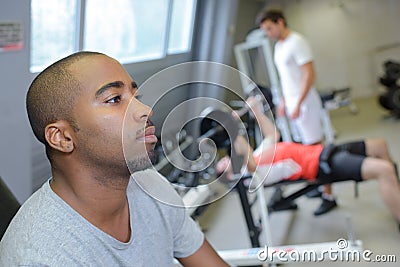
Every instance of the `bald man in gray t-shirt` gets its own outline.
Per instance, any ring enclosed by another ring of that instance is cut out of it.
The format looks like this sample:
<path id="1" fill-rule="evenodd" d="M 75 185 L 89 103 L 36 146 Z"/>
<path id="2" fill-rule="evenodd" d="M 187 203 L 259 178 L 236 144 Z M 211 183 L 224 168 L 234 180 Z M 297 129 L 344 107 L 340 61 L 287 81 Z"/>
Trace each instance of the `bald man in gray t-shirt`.
<path id="1" fill-rule="evenodd" d="M 154 171 L 148 170 L 133 174 L 127 189 L 127 195 L 129 204 L 131 237 L 127 243 L 119 241 L 101 230 L 90 223 L 53 192 L 48 181 L 26 201 L 13 220 L 0 243 L 0 266 L 108 266 L 172 266 L 174 257 L 187 257 L 200 248 L 204 240 L 204 236 L 194 221 L 187 215 L 180 197 L 164 178 Z"/>

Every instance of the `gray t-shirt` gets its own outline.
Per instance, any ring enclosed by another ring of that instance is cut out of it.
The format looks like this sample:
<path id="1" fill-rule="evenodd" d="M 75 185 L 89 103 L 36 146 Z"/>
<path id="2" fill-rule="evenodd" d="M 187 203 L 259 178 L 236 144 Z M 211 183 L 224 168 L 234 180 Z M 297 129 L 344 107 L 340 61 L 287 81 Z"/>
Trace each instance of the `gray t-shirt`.
<path id="1" fill-rule="evenodd" d="M 125 243 L 119 241 L 91 224 L 54 193 L 47 182 L 24 203 L 8 228 L 0 243 L 0 267 L 23 266 L 123 266 L 173 266 L 173 258 L 185 257 L 191 255 L 202 245 L 204 237 L 199 228 L 182 207 L 182 200 L 176 192 L 161 175 L 152 170 L 147 170 L 142 172 L 135 173 L 129 184 L 127 191 L 130 213 L 131 235 L 129 242 Z"/>

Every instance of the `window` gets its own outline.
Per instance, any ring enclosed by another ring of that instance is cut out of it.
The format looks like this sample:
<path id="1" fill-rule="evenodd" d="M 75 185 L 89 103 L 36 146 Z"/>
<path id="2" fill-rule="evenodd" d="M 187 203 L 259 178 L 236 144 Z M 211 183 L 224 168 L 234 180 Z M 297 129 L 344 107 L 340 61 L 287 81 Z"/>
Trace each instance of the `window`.
<path id="1" fill-rule="evenodd" d="M 52 62 L 66 55 L 79 50 L 99 51 L 114 57 L 123 63 L 130 63 L 163 58 L 168 54 L 185 53 L 190 52 L 195 12 L 196 0 L 113 0 L 32 0 L 31 31 L 31 72 L 36 72 L 41 70 Z"/>
<path id="2" fill-rule="evenodd" d="M 50 63 L 55 61 L 77 50 L 78 48 L 76 44 L 77 42 L 76 34 L 77 24 L 77 8 L 78 0 L 58 0 L 54 1 L 32 0 L 31 5 L 31 64 L 30 62 L 31 72 L 35 72 L 43 68 Z"/>
<path id="3" fill-rule="evenodd" d="M 172 15 L 170 31 L 168 49 L 169 54 L 184 52 L 189 51 L 191 46 L 191 39 L 192 33 L 195 14 L 194 15 L 195 8 L 194 1 L 186 0 L 174 0 L 173 3 Z M 183 9 L 186 12 L 182 12 Z"/>

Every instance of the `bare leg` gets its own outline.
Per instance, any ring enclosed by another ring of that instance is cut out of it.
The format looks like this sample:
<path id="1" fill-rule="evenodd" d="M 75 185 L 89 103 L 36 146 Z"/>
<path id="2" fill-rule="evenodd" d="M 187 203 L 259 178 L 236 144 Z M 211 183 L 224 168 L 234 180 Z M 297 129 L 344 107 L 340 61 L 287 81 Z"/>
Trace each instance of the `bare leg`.
<path id="1" fill-rule="evenodd" d="M 399 223 L 400 221 L 400 187 L 398 183 L 396 175 L 394 166 L 391 161 L 381 159 L 377 158 L 367 157 L 363 162 L 361 169 L 361 175 L 364 180 L 373 179 L 377 179 L 379 186 L 381 196 L 383 200 L 389 209 L 396 218 Z"/>
<path id="2" fill-rule="evenodd" d="M 324 186 L 324 193 L 328 195 L 332 195 L 332 186 L 331 184 L 327 184 L 325 185 Z"/>
<path id="3" fill-rule="evenodd" d="M 386 140 L 381 138 L 371 138 L 365 140 L 366 150 L 366 155 L 372 157 L 377 158 L 384 159 L 388 161 L 393 162 L 395 169 L 395 174 L 399 182 L 400 182 L 399 176 L 398 173 L 397 166 L 393 161 L 390 155 L 388 146 Z"/>
<path id="4" fill-rule="evenodd" d="M 381 138 L 369 138 L 365 140 L 366 152 L 367 156 L 382 159 L 389 161 L 393 161 L 392 160 L 390 156 L 386 140 Z"/>

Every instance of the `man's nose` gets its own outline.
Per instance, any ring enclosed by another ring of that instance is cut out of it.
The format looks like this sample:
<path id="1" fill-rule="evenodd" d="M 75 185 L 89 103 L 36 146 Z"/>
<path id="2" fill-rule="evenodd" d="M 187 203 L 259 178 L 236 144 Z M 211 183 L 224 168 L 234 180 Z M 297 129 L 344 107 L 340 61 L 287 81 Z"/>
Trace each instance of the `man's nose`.
<path id="1" fill-rule="evenodd" d="M 147 105 L 143 103 L 138 100 L 134 100 L 133 99 L 134 103 L 131 103 L 131 115 L 135 120 L 142 121 L 147 121 L 153 114 L 152 108 Z"/>

